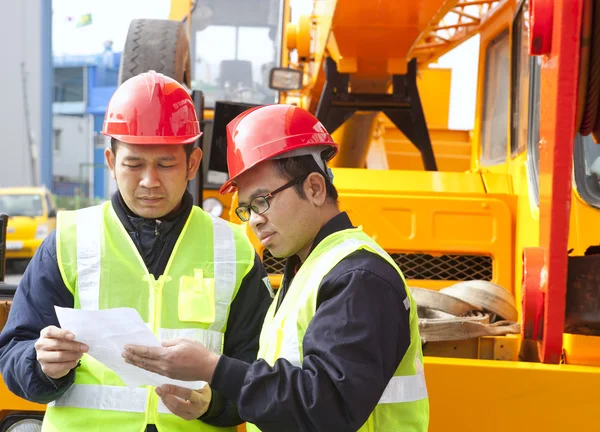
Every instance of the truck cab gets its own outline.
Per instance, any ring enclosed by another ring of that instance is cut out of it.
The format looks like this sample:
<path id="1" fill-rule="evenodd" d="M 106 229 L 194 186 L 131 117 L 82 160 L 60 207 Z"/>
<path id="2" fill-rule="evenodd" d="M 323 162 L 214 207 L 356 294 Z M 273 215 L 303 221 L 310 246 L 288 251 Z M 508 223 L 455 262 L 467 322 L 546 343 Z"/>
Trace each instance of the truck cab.
<path id="1" fill-rule="evenodd" d="M 9 215 L 7 231 L 6 248 L 6 257 L 7 261 L 27 260 L 31 259 L 47 235 L 56 228 L 56 209 L 50 191 L 44 187 L 20 187 L 0 189 L 0 212 Z"/>

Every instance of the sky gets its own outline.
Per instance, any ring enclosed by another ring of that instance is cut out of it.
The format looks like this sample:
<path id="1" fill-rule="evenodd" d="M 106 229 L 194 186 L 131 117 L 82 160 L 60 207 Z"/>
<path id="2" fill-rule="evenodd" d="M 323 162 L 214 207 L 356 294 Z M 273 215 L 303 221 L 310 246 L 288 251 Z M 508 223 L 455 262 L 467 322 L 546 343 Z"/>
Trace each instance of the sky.
<path id="1" fill-rule="evenodd" d="M 130 20 L 138 18 L 168 18 L 170 6 L 170 0 L 53 0 L 53 55 L 82 55 L 98 53 L 103 51 L 103 43 L 107 40 L 113 40 L 113 51 L 122 51 L 128 31 Z M 92 25 L 77 28 L 76 23 L 81 15 L 92 13 Z"/>
<path id="2" fill-rule="evenodd" d="M 153 18 L 164 19 L 168 18 L 171 0 L 53 0 L 53 55 L 83 55 L 103 52 L 103 45 L 106 40 L 113 41 L 113 51 L 122 51 L 128 31 L 130 20 L 138 18 Z M 439 59 L 436 67 L 447 67 L 452 69 L 449 129 L 472 130 L 474 121 L 479 39 L 475 37 Z M 312 0 L 290 0 L 293 8 L 292 18 L 302 13 L 310 13 Z M 77 28 L 76 23 L 80 16 L 91 13 L 93 25 Z"/>

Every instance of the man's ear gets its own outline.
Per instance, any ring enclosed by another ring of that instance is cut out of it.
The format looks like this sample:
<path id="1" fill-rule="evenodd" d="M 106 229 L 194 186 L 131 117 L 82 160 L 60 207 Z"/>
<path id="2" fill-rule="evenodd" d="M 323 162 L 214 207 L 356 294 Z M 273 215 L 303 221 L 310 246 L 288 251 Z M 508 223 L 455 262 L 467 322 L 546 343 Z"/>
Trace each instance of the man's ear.
<path id="1" fill-rule="evenodd" d="M 111 148 L 106 148 L 104 153 L 106 162 L 108 166 L 111 173 L 112 178 L 116 180 L 115 166 L 116 164 L 116 156 L 113 152 Z"/>
<path id="2" fill-rule="evenodd" d="M 327 194 L 325 180 L 322 175 L 316 172 L 312 172 L 314 173 L 309 174 L 307 178 L 304 183 L 305 194 L 309 200 L 313 202 L 316 206 L 320 206 L 324 204 L 327 198 Z"/>
<path id="3" fill-rule="evenodd" d="M 193 180 L 195 177 L 202 159 L 203 153 L 201 149 L 195 146 L 190 155 L 188 166 L 188 174 L 187 176 L 188 180 Z"/>

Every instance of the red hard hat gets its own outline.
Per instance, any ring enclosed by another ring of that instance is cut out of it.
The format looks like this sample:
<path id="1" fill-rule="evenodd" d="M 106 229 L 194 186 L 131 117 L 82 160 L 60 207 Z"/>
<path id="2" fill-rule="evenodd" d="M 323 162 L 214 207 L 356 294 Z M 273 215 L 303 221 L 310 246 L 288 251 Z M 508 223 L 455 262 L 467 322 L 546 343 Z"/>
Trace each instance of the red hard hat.
<path id="1" fill-rule="evenodd" d="M 339 148 L 323 125 L 309 112 L 297 106 L 281 104 L 276 104 L 252 108 L 240 114 L 227 125 L 227 156 L 229 175 L 230 179 L 221 188 L 219 193 L 223 194 L 235 191 L 237 187 L 234 182 L 237 177 L 261 162 L 290 153 L 290 157 L 295 156 L 312 154 L 316 151 L 320 151 L 320 158 L 326 162 L 334 157 Z"/>
<path id="2" fill-rule="evenodd" d="M 115 92 L 108 105 L 103 126 L 101 133 L 128 144 L 187 144 L 192 143 L 199 138 L 201 134 L 193 101 L 184 87 L 175 80 L 152 70 L 146 73 L 142 73 L 125 81 Z"/>

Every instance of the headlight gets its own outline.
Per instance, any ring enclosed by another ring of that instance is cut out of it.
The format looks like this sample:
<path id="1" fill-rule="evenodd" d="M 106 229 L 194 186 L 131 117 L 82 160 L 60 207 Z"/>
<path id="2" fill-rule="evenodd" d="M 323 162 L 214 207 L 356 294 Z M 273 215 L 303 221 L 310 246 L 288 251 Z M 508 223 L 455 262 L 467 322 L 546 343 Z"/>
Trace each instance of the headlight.
<path id="1" fill-rule="evenodd" d="M 40 432 L 42 429 L 42 421 L 35 419 L 30 418 L 28 419 L 20 420 L 8 427 L 7 432 Z"/>
<path id="2" fill-rule="evenodd" d="M 302 89 L 303 81 L 303 71 L 289 68 L 272 68 L 271 70 L 269 86 L 272 89 L 282 91 L 298 90 Z"/>
<path id="3" fill-rule="evenodd" d="M 37 227 L 35 235 L 36 240 L 37 239 L 42 239 L 42 240 L 47 236 L 49 232 L 48 225 L 44 224 L 39 224 Z"/>
<path id="4" fill-rule="evenodd" d="M 218 199 L 214 198 L 211 197 L 204 200 L 202 204 L 202 208 L 207 212 L 216 217 L 220 217 L 222 214 L 224 209 L 222 204 Z"/>

